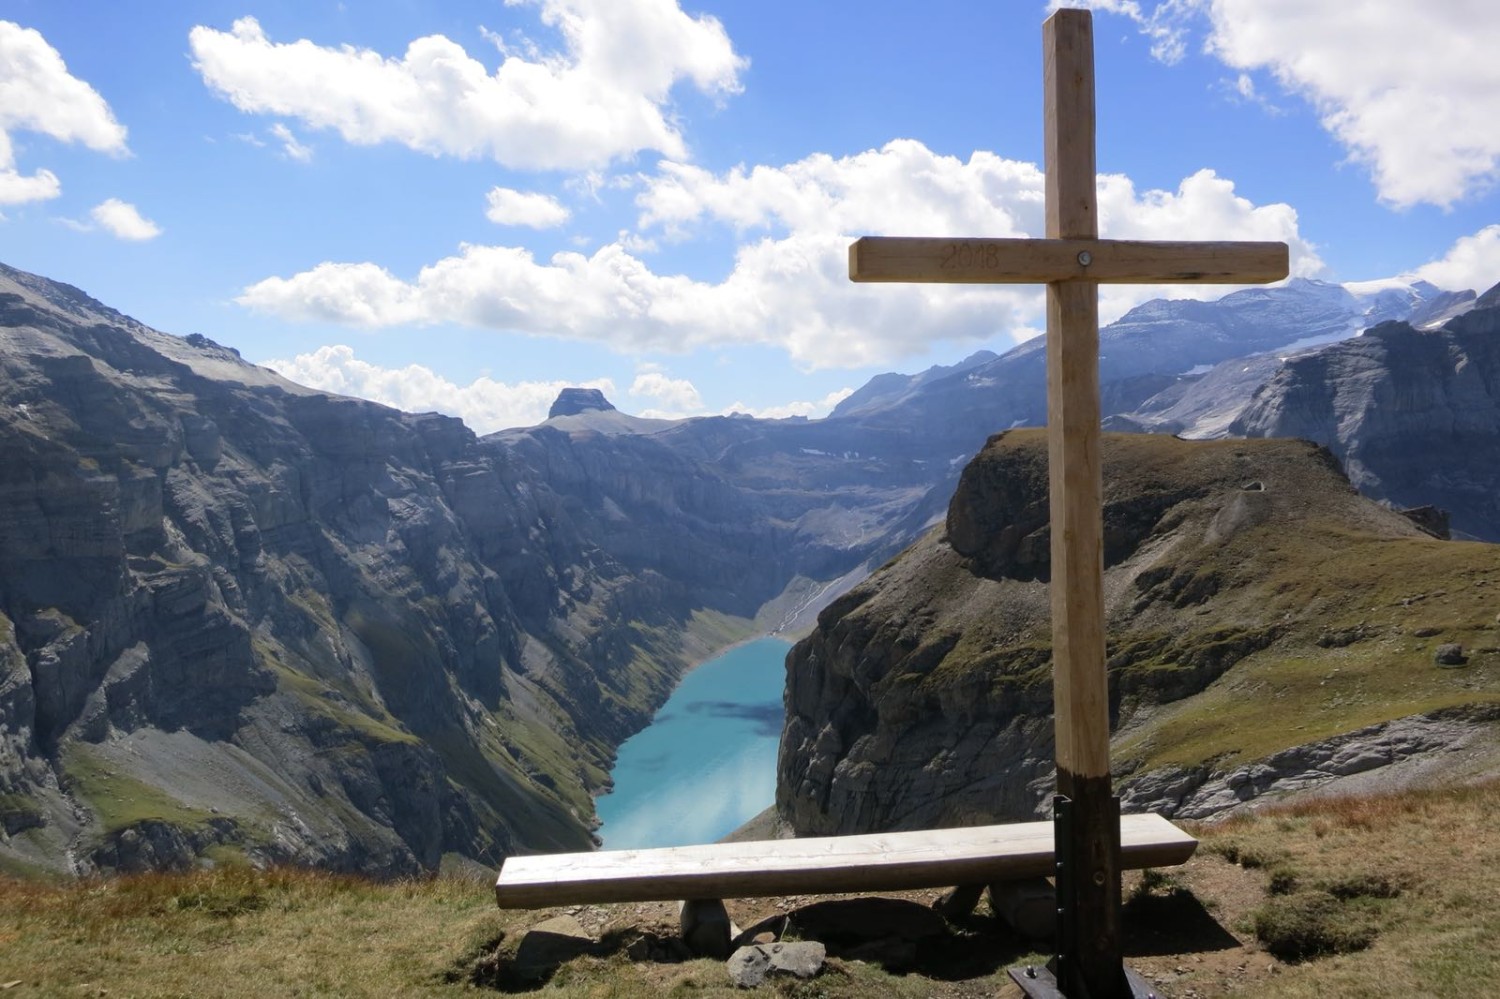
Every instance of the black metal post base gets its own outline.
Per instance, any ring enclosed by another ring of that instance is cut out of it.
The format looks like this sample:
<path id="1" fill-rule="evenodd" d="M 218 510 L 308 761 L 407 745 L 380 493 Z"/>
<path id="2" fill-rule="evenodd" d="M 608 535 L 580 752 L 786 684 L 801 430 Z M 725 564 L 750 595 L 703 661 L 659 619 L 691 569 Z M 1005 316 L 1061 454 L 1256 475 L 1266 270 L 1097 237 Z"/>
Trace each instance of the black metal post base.
<path id="1" fill-rule="evenodd" d="M 1087 997 L 1072 996 L 1064 993 L 1050 968 L 1027 965 L 1009 968 L 1008 975 L 1021 989 L 1029 999 L 1087 999 Z M 1131 999 L 1158 999 L 1157 993 L 1140 975 L 1127 967 L 1123 969 Z"/>
<path id="2" fill-rule="evenodd" d="M 1069 792 L 1054 796 L 1054 830 L 1057 927 L 1055 956 L 1045 969 L 1029 968 L 1010 969 L 1010 977 L 1031 997 L 1065 997 L 1069 999 L 1140 999 L 1153 993 L 1140 978 L 1124 967 L 1120 922 L 1119 801 L 1111 793 L 1109 777 L 1086 779 L 1059 770 L 1059 786 Z"/>

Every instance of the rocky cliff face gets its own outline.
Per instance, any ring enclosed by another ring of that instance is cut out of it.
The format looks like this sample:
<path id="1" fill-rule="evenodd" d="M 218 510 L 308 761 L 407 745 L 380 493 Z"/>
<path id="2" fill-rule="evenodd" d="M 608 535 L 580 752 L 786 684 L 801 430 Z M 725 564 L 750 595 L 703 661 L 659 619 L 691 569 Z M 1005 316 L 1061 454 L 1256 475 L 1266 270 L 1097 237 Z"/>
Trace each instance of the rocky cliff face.
<path id="1" fill-rule="evenodd" d="M 1495 502 L 1497 484 L 1490 470 L 1498 443 L 1494 387 L 1500 380 L 1494 343 L 1500 323 L 1500 288 L 1477 297 L 1472 292 L 1432 294 L 1404 320 L 1373 324 L 1358 337 L 1236 358 L 1195 376 L 1181 378 L 1130 412 L 1113 416 L 1108 424 L 1111 429 L 1179 434 L 1196 440 L 1231 436 L 1299 436 L 1326 445 L 1344 464 L 1351 479 L 1363 494 L 1401 507 L 1436 506 L 1452 512 L 1452 527 L 1462 535 L 1500 541 L 1500 509 Z"/>
<path id="2" fill-rule="evenodd" d="M 1257 760 L 1400 718 L 1500 701 L 1500 652 L 1494 632 L 1500 564 L 1491 545 L 1437 542 L 1400 516 L 1356 495 L 1328 451 L 1302 441 L 1185 442 L 1165 437 L 1108 435 L 1104 449 L 1106 564 L 1112 713 L 1118 778 L 1167 813 Z M 788 659 L 787 716 L 778 767 L 777 811 L 801 835 L 944 826 L 1030 818 L 1051 791 L 1052 740 L 1045 440 L 1039 431 L 1014 431 L 995 437 L 964 473 L 945 523 L 825 610 L 815 632 L 796 646 Z M 1448 640 L 1473 650 L 1459 670 L 1434 666 L 1434 646 Z"/>
<path id="3" fill-rule="evenodd" d="M 1369 329 L 1361 336 L 1307 355 L 1285 359 L 1254 393 L 1227 432 L 1245 436 L 1299 436 L 1325 443 L 1343 463 L 1352 482 L 1367 495 L 1403 506 L 1434 504 L 1451 512 L 1453 528 L 1474 536 L 1500 540 L 1500 471 L 1489 457 L 1500 453 L 1500 308 L 1477 308 L 1435 329 L 1422 330 L 1403 322 L 1388 322 Z"/>
<path id="4" fill-rule="evenodd" d="M 522 841 L 586 844 L 583 816 L 506 754 L 498 729 L 567 723 L 572 705 L 553 694 L 525 713 L 514 696 L 548 665 L 529 660 L 505 581 L 478 555 L 525 524 L 498 524 L 478 538 L 454 514 L 467 482 L 504 476 L 454 420 L 408 417 L 361 403 L 305 393 L 257 371 L 213 344 L 173 342 L 80 300 L 69 317 L 19 281 L 5 302 L 0 594 L 12 663 L 26 665 L 10 698 L 5 791 L 34 800 L 32 833 L 7 844 L 24 860 L 41 863 L 66 855 L 73 867 L 173 865 L 187 861 L 205 838 L 263 856 L 382 871 L 434 867 L 445 850 L 486 857 Z M 586 768 L 603 763 L 598 742 L 546 778 L 576 785 Z"/>
<path id="5" fill-rule="evenodd" d="M 476 439 L 460 422 L 303 390 L 203 337 L 157 333 L 65 286 L 0 267 L 0 863 L 71 869 L 173 866 L 225 852 L 389 873 L 433 867 L 448 853 L 490 861 L 511 850 L 587 846 L 593 806 L 617 743 L 644 724 L 687 663 L 754 629 L 795 628 L 942 517 L 961 469 L 991 430 L 1041 418 L 1041 358 L 1036 343 L 916 375 L 879 377 L 826 420 L 644 420 L 617 411 L 595 390 L 565 392 L 544 425 Z M 928 611 L 889 632 L 895 651 L 863 652 L 852 687 L 815 669 L 795 685 L 812 789 L 865 766 L 884 711 L 944 711 L 974 722 L 947 754 L 1028 752 L 1045 762 L 1034 717 L 998 736 L 976 712 L 1001 703 L 952 665 L 913 686 L 927 708 L 852 693 L 914 650 L 923 664 L 962 662 L 978 647 L 952 627 L 935 647 L 926 626 L 967 601 L 963 571 L 1006 589 L 1004 668 L 1014 673 L 1001 700 L 1038 709 L 1037 589 L 1047 576 L 1041 469 L 1030 460 L 969 470 L 1009 513 L 997 523 L 983 504 L 954 505 L 947 524 L 962 572 L 937 548 L 905 556 L 883 578 L 922 567 Z M 1300 284 L 1211 303 L 1153 303 L 1106 331 L 1106 408 L 1120 410 L 1180 382 L 1184 365 L 1209 363 L 1255 344 L 1343 334 L 1360 316 L 1448 314 L 1487 303 L 1425 293 L 1360 299 L 1332 286 Z M 1127 503 L 1110 548 L 1129 563 L 1182 491 L 1164 470 L 1148 504 Z M 952 797 L 962 811 L 971 779 L 942 764 L 919 780 L 959 773 Z M 851 822 L 882 822 L 884 790 Z M 860 595 L 837 603 L 837 620 L 863 606 Z M 817 712 L 828 701 L 841 703 L 831 729 Z"/>
<path id="6" fill-rule="evenodd" d="M 63 285 L 3 268 L 0 290 L 0 863 L 76 870 L 178 866 L 221 852 L 379 872 L 429 870 L 451 853 L 491 862 L 509 851 L 587 847 L 594 793 L 605 787 L 615 745 L 643 726 L 686 666 L 755 628 L 791 627 L 921 530 L 941 508 L 965 452 L 935 460 L 929 439 L 912 427 L 870 431 L 856 421 L 644 420 L 618 412 L 594 389 L 564 392 L 546 424 L 477 439 L 459 421 L 310 392 L 204 338 L 162 335 Z"/>
<path id="7" fill-rule="evenodd" d="M 214 850 L 390 874 L 435 868 L 447 852 L 492 862 L 511 849 L 584 848 L 590 843 L 591 792 L 603 786 L 615 744 L 643 725 L 688 662 L 748 629 L 747 616 L 785 584 L 769 527 L 721 480 L 662 449 L 620 447 L 603 457 L 549 428 L 514 444 L 478 440 L 457 419 L 413 414 L 301 389 L 202 337 L 176 338 L 155 332 L 66 287 L 6 268 L 0 280 L 0 860 L 43 868 L 179 866 Z M 723 563 L 768 549 L 762 573 L 736 571 Z"/>

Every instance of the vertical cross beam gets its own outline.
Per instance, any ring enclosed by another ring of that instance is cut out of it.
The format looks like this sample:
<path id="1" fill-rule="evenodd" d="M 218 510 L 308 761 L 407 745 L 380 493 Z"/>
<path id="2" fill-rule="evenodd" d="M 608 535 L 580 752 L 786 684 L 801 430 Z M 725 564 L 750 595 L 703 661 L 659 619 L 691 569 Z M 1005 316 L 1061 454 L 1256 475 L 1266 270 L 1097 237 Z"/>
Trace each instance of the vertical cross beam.
<path id="1" fill-rule="evenodd" d="M 1069 799 L 1069 834 L 1057 844 L 1058 863 L 1067 865 L 1067 876 L 1059 880 L 1059 907 L 1063 912 L 1056 978 L 1065 995 L 1102 998 L 1131 995 L 1125 976 L 1121 946 L 1118 807 L 1113 798 L 1109 768 L 1109 724 L 1104 632 L 1097 281 L 1051 281 L 1047 286 L 1048 447 L 1051 530 L 1051 587 L 1056 751 L 1058 794 Z M 1085 10 L 1061 9 L 1044 22 L 1044 84 L 1046 235 L 1049 239 L 1093 239 L 1097 237 L 1093 48 L 1090 13 Z"/>
<path id="2" fill-rule="evenodd" d="M 1284 243 L 1114 241 L 1097 238 L 1092 22 L 1088 10 L 1060 9 L 1044 24 L 1046 239 L 863 237 L 849 247 L 850 277 L 854 281 L 999 284 L 1046 282 L 1051 578 L 1056 749 L 1059 944 L 1056 976 L 1011 971 L 1028 996 L 1106 999 L 1148 994 L 1145 984 L 1123 967 L 1120 926 L 1119 819 L 1109 771 L 1109 708 L 1104 629 L 1097 285 L 1101 282 L 1265 283 L 1287 277 L 1290 252 Z"/>

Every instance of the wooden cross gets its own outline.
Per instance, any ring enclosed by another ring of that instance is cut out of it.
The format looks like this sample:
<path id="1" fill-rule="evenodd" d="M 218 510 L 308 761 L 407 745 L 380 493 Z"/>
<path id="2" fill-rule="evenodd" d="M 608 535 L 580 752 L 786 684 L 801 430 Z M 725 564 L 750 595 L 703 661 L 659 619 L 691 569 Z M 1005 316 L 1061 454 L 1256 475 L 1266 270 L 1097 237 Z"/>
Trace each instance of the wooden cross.
<path id="1" fill-rule="evenodd" d="M 1151 283 L 1265 283 L 1287 277 L 1289 254 L 1285 243 L 1112 241 L 1099 239 L 1097 226 L 1092 22 L 1088 10 L 1060 8 L 1043 24 L 1046 239 L 861 238 L 850 247 L 850 278 L 857 282 L 1047 283 L 1048 446 L 1051 529 L 1051 585 L 1058 818 L 1058 903 L 1060 911 L 1056 983 L 1062 995 L 1106 999 L 1134 994 L 1121 957 L 1118 805 L 1111 789 L 1102 574 L 1102 508 L 1097 287 L 1100 282 Z"/>

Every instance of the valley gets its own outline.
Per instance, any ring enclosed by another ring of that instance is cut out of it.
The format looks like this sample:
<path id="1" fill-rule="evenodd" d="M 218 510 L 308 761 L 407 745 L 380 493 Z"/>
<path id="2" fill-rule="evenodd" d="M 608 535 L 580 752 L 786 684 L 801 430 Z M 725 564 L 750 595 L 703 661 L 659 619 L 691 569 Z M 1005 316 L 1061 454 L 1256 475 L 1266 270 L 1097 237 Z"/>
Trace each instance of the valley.
<path id="1" fill-rule="evenodd" d="M 1046 642 L 1037 629 L 1047 567 L 1033 434 L 1005 430 L 1042 421 L 1042 356 L 1035 341 L 913 375 L 879 375 L 820 420 L 719 416 L 667 422 L 625 415 L 597 390 L 566 390 L 545 423 L 479 437 L 450 416 L 408 413 L 300 387 L 204 336 L 161 334 L 68 286 L 4 267 L 0 296 L 0 866 L 21 873 L 183 869 L 206 861 L 299 864 L 388 876 L 495 862 L 513 851 L 588 848 L 617 746 L 644 726 L 687 669 L 744 638 L 777 630 L 808 637 L 794 650 L 778 794 L 780 819 L 799 831 L 855 831 L 1030 813 L 1047 776 Z M 1500 448 L 1497 293 L 1452 293 L 1421 285 L 1368 292 L 1300 280 L 1211 302 L 1148 302 L 1101 332 L 1108 426 L 1157 433 L 1116 438 L 1113 530 L 1117 752 L 1139 803 L 1197 813 L 1297 784 L 1323 758 L 1393 761 L 1394 748 L 1440 737 L 1379 729 L 1406 718 L 1433 719 L 1431 732 L 1487 732 L 1496 689 L 1489 545 L 1432 536 L 1500 540 L 1494 456 Z M 1435 647 L 1462 644 L 1464 669 L 1436 671 Z"/>

